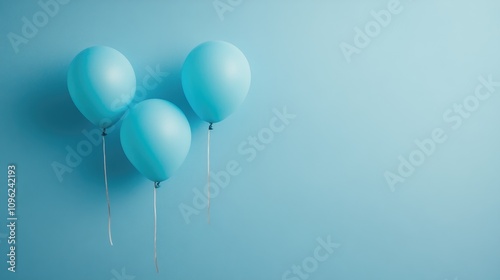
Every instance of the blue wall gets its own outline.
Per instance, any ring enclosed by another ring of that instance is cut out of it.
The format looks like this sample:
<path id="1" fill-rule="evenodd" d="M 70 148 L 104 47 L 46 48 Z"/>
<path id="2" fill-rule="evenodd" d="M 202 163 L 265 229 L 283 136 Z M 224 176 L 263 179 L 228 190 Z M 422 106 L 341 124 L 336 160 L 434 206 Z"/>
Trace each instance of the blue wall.
<path id="1" fill-rule="evenodd" d="M 7 271 L 7 227 L 0 226 L 0 279 L 100 279 L 104 280 L 189 279 L 341 279 L 346 280 L 375 279 L 439 280 L 450 279 L 498 279 L 500 275 L 500 189 L 500 95 L 500 31 L 499 2 L 492 0 L 469 1 L 392 0 L 362 1 L 260 1 L 230 0 L 218 2 L 220 17 L 212 0 L 196 1 L 60 1 L 48 17 L 37 1 L 2 1 L 0 5 L 0 90 L 1 169 L 0 222 L 7 225 L 7 164 L 17 164 L 17 184 L 16 273 Z M 108 136 L 108 166 L 115 247 L 108 244 L 106 207 L 99 142 L 67 172 L 58 177 L 53 168 L 54 163 L 66 164 L 67 153 L 89 143 L 83 131 L 92 132 L 94 128 L 75 108 L 66 89 L 66 74 L 70 61 L 80 50 L 96 44 L 111 46 L 126 55 L 135 69 L 139 87 L 153 71 L 160 71 L 153 88 L 141 92 L 143 98 L 165 98 L 182 107 L 191 124 L 193 136 L 192 149 L 180 170 L 158 190 L 158 255 L 160 274 L 155 273 L 153 258 L 153 185 L 135 170 L 122 153 L 117 129 Z M 216 126 L 212 136 L 212 170 L 225 170 L 228 163 L 239 166 L 227 185 L 212 199 L 212 223 L 207 226 L 203 201 L 195 194 L 204 190 L 206 161 L 206 125 L 194 115 L 183 96 L 179 71 L 188 52 L 199 43 L 216 39 L 230 41 L 245 53 L 252 67 L 252 86 L 246 101 L 235 114 Z M 41 27 L 23 32 L 23 17 Z M 276 117 L 285 111 L 292 116 L 284 120 Z"/>

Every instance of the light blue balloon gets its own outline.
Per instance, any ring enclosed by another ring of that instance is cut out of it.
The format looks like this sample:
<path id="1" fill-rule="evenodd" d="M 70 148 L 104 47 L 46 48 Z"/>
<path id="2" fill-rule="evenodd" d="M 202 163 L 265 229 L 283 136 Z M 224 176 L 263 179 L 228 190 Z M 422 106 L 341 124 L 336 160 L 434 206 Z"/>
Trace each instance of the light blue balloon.
<path id="1" fill-rule="evenodd" d="M 210 123 L 215 123 L 224 119 L 235 111 L 241 104 L 244 100 L 249 90 L 251 79 L 251 72 L 249 64 L 244 54 L 236 47 L 229 43 L 221 41 L 209 41 L 199 45 L 190 52 L 185 61 L 182 70 L 182 84 L 185 95 L 194 112 L 202 119 Z"/>
<path id="2" fill-rule="evenodd" d="M 191 132 L 189 123 L 182 111 L 173 104 L 167 101 L 158 99 L 150 99 L 137 104 L 127 115 L 121 125 L 120 137 L 122 146 L 126 156 L 136 169 L 146 177 L 152 181 L 159 182 L 166 180 L 179 168 L 185 159 L 190 148 L 191 140 Z"/>
<path id="3" fill-rule="evenodd" d="M 116 123 L 127 109 L 127 107 L 134 97 L 136 86 L 136 79 L 134 71 L 130 63 L 124 55 L 112 48 L 104 46 L 94 46 L 81 51 L 71 62 L 67 76 L 67 83 L 69 92 L 74 103 L 81 113 L 93 124 L 102 128 L 106 128 Z"/>

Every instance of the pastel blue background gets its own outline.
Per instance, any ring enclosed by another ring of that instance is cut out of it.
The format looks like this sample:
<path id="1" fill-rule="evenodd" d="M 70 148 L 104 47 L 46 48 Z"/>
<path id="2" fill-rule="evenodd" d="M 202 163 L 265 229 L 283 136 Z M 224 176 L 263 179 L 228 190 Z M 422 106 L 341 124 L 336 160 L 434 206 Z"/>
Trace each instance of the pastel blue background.
<path id="1" fill-rule="evenodd" d="M 136 279 L 281 279 L 285 271 L 312 255 L 317 245 L 316 238 L 329 236 L 341 245 L 308 279 L 404 279 L 411 280 L 474 279 L 491 280 L 500 278 L 500 125 L 500 96 L 494 94 L 455 131 L 442 118 L 442 113 L 474 91 L 480 74 L 500 81 L 500 2 L 492 0 L 470 1 L 400 1 L 404 8 L 369 46 L 347 63 L 338 45 L 343 41 L 352 44 L 355 26 L 362 27 L 371 20 L 370 11 L 384 9 L 389 1 L 244 1 L 220 21 L 210 1 L 75 1 L 60 7 L 59 13 L 15 54 L 6 36 L 10 32 L 21 33 L 22 16 L 30 17 L 41 8 L 33 1 L 2 1 L 0 5 L 0 86 L 1 176 L 7 176 L 6 165 L 18 164 L 18 273 L 6 272 L 6 239 L 0 239 L 0 279 L 117 279 L 113 272 L 125 270 Z M 93 128 L 72 103 L 66 88 L 66 74 L 70 61 L 81 49 L 98 44 L 110 46 L 125 54 L 134 67 L 139 84 L 151 66 L 170 73 L 146 98 L 168 98 L 183 109 L 191 123 L 193 136 L 191 151 L 179 172 L 158 190 L 158 246 L 160 274 L 156 275 L 153 262 L 153 230 L 152 185 L 131 166 L 121 150 L 118 130 L 108 135 L 109 181 L 112 207 L 114 247 L 108 245 L 106 207 L 102 170 L 102 155 L 99 146 L 59 183 L 50 163 L 64 161 L 67 146 L 74 147 L 85 138 L 80 131 Z M 206 125 L 194 116 L 181 92 L 180 71 L 184 58 L 198 43 L 213 39 L 230 41 L 245 53 L 252 68 L 252 83 L 248 98 L 235 114 L 216 126 L 212 136 L 212 169 L 221 170 L 230 159 L 240 162 L 243 171 L 212 201 L 212 223 L 207 226 L 205 210 L 186 224 L 178 208 L 181 203 L 191 204 L 194 188 L 203 189 L 206 178 Z M 414 140 L 428 137 L 434 128 L 442 127 L 449 137 L 418 170 L 392 193 L 384 178 L 384 171 L 396 171 L 399 155 L 407 156 L 415 147 Z M 284 106 L 297 117 L 250 162 L 238 152 L 238 145 L 267 126 L 275 109 L 281 110 Z M 6 179 L 0 179 L 0 222 L 6 223 Z"/>

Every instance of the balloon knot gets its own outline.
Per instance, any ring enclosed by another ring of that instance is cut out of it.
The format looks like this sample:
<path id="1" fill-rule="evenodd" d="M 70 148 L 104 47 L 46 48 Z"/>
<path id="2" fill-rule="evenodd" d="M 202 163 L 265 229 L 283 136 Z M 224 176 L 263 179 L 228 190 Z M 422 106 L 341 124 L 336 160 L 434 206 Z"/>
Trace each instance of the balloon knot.
<path id="1" fill-rule="evenodd" d="M 213 130 L 213 123 L 209 123 L 208 131 L 209 130 Z"/>
<path id="2" fill-rule="evenodd" d="M 155 188 L 159 188 L 160 186 L 160 182 L 154 182 L 154 186 Z"/>
<path id="3" fill-rule="evenodd" d="M 102 136 L 106 136 L 107 135 L 106 130 L 106 128 L 103 128 L 102 135 Z"/>

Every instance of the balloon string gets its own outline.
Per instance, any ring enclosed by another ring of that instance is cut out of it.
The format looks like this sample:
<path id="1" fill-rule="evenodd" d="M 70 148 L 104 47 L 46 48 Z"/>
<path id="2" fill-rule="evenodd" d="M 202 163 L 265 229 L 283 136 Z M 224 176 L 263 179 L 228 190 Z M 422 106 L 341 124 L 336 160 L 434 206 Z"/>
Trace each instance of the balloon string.
<path id="1" fill-rule="evenodd" d="M 207 148 L 207 185 L 208 207 L 207 217 L 208 219 L 208 224 L 210 224 L 210 202 L 211 198 L 210 193 L 210 133 L 212 129 L 213 131 L 213 126 L 212 128 L 213 123 L 209 123 L 208 131 Z"/>
<path id="2" fill-rule="evenodd" d="M 111 246 L 113 246 L 112 236 L 111 229 L 111 218 L 110 203 L 108 185 L 107 175 L 106 160 L 106 151 L 105 136 L 107 135 L 105 127 L 102 132 L 102 139 L 103 155 L 104 175 L 106 194 L 107 201 L 108 215 L 108 235 Z"/>
<path id="3" fill-rule="evenodd" d="M 157 274 L 159 272 L 157 258 L 157 213 L 156 208 L 157 210 L 156 201 L 157 201 L 156 196 L 156 190 L 159 186 L 159 182 L 154 182 L 154 260 Z"/>

